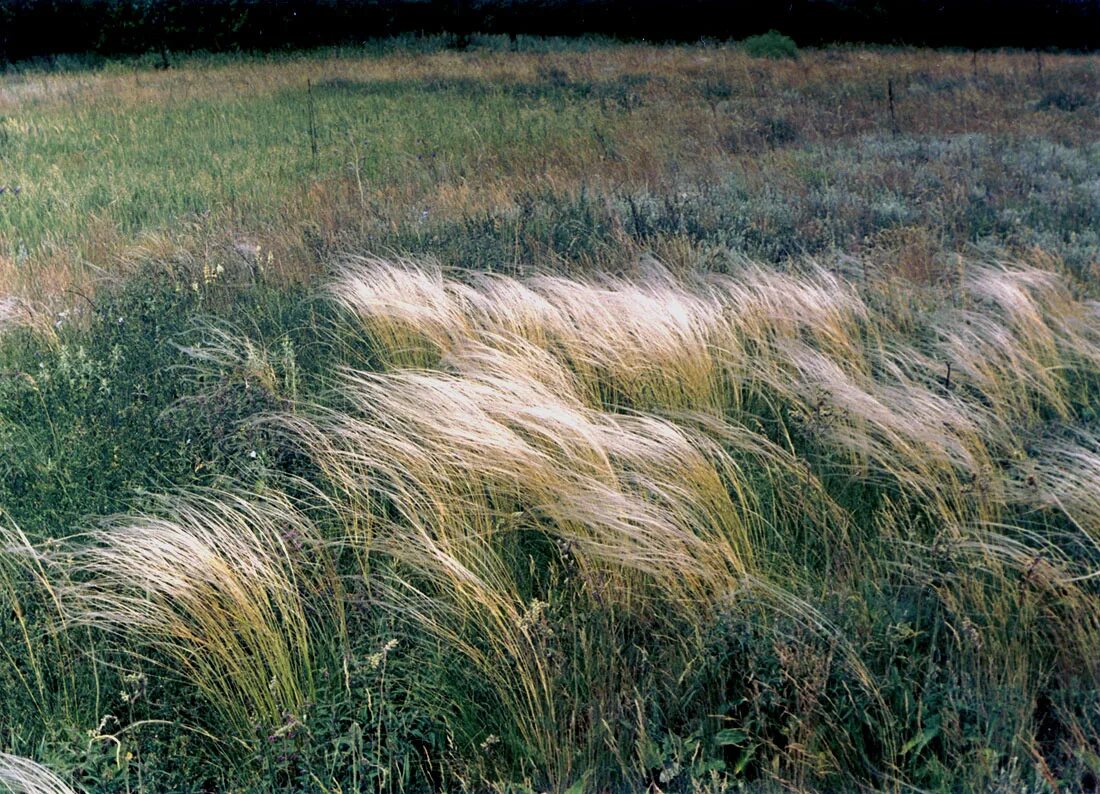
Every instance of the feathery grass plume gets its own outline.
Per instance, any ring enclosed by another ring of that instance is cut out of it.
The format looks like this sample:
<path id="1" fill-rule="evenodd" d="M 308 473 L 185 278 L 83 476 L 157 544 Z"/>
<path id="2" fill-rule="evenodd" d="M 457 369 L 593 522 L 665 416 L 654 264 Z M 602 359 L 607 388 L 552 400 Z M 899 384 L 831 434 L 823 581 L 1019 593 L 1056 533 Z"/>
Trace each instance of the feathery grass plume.
<path id="1" fill-rule="evenodd" d="M 444 276 L 435 264 L 423 272 L 407 261 L 394 265 L 373 258 L 345 268 L 333 289 L 384 348 L 398 338 L 394 328 L 431 337 L 436 358 L 471 338 L 495 347 L 506 337 L 520 337 L 557 357 L 586 388 L 582 397 L 595 408 L 617 403 L 664 412 L 684 408 L 737 411 L 755 394 L 749 417 L 784 423 L 783 412 L 776 413 L 776 397 L 812 436 L 846 455 L 842 465 L 859 477 L 884 476 L 939 504 L 939 508 L 959 518 L 974 503 L 983 519 L 993 518 L 1000 478 L 994 475 L 993 456 L 1015 453 L 1012 423 L 1037 419 L 1040 408 L 1061 416 L 1071 409 L 1065 370 L 1072 368 L 1093 379 L 1098 350 L 1093 308 L 1072 298 L 1056 274 L 1026 264 L 968 267 L 962 283 L 970 305 L 933 320 L 934 358 L 912 345 L 881 336 L 895 334 L 906 296 L 889 281 L 863 299 L 854 288 L 818 266 L 791 275 L 744 264 L 736 273 L 688 283 L 655 266 L 638 282 L 602 275 L 580 280 L 556 276 L 536 276 L 521 280 L 500 276 L 466 275 L 462 281 Z M 947 361 L 953 371 L 941 382 L 931 376 Z M 432 319 L 417 329 L 418 319 L 426 315 Z"/>
<path id="2" fill-rule="evenodd" d="M 943 359 L 951 362 L 959 388 L 973 389 L 1007 420 L 1035 421 L 1044 406 L 1063 417 L 1069 412 L 1054 367 L 1057 360 L 1041 354 L 1051 351 L 1038 351 L 1022 345 L 1019 336 L 999 318 L 975 312 L 960 312 L 942 329 L 939 347 Z"/>
<path id="3" fill-rule="evenodd" d="M 714 399 L 716 371 L 707 346 L 708 325 L 718 320 L 718 306 L 677 286 L 665 269 L 654 267 L 643 283 L 606 276 L 584 280 L 542 274 L 523 280 L 491 274 L 461 274 L 466 280 L 446 277 L 437 265 L 361 259 L 349 261 L 330 290 L 338 302 L 358 316 L 391 365 L 429 365 L 467 340 L 482 337 L 517 337 L 559 355 L 591 390 L 592 405 L 624 400 L 628 406 L 643 408 L 672 406 L 697 407 Z"/>
<path id="4" fill-rule="evenodd" d="M 427 630 L 463 656 L 493 688 L 514 734 L 542 771 L 561 784 L 570 779 L 578 746 L 575 720 L 585 707 L 580 694 L 562 698 L 559 666 L 541 647 L 538 598 L 526 584 L 530 542 L 539 537 L 554 541 L 575 570 L 586 615 L 605 611 L 652 621 L 660 611 L 679 616 L 667 629 L 669 637 L 692 633 L 695 619 L 753 568 L 750 526 L 759 515 L 750 489 L 735 480 L 743 475 L 719 446 L 666 421 L 641 414 L 623 415 L 592 410 L 575 395 L 568 372 L 553 374 L 554 360 L 524 355 L 528 343 L 513 339 L 509 352 L 474 344 L 446 358 L 452 372 L 400 371 L 382 374 L 345 371 L 341 395 L 351 410 L 278 419 L 348 497 L 350 535 L 371 544 L 374 553 L 401 565 L 386 591 L 389 610 Z M 600 660 L 568 656 L 568 667 L 615 665 L 615 651 L 600 646 Z M 603 729 L 593 725 L 585 741 L 596 742 Z M 540 565 L 561 568 L 556 553 Z"/>
<path id="5" fill-rule="evenodd" d="M 543 274 L 522 279 L 490 274 L 445 274 L 434 262 L 419 266 L 405 259 L 394 264 L 377 258 L 348 261 L 329 290 L 337 302 L 358 317 L 390 365 L 432 365 L 467 339 L 522 338 L 560 358 L 590 390 L 593 408 L 618 404 L 644 410 L 693 409 L 719 411 L 739 396 L 729 386 L 746 376 L 747 348 L 758 356 L 776 339 L 809 336 L 824 350 L 840 359 L 859 363 L 858 344 L 868 311 L 851 288 L 818 267 L 801 279 L 746 265 L 736 276 L 715 276 L 704 281 L 686 282 L 656 263 L 649 263 L 641 275 L 631 279 L 604 274 L 579 278 Z"/>
<path id="6" fill-rule="evenodd" d="M 581 627 L 603 612 L 661 627 L 662 643 L 680 648 L 680 665 L 689 666 L 698 629 L 726 595 L 747 583 L 755 566 L 752 538 L 784 530 L 767 522 L 752 483 L 726 447 L 772 469 L 774 500 L 796 505 L 785 489 L 801 490 L 802 520 L 829 513 L 829 502 L 780 449 L 746 430 L 724 428 L 717 441 L 707 432 L 722 422 L 706 414 L 683 426 L 642 414 L 623 414 L 592 410 L 572 391 L 575 378 L 551 357 L 516 339 L 498 339 L 495 349 L 474 342 L 443 359 L 450 372 L 401 371 L 377 374 L 346 371 L 340 395 L 351 409 L 278 419 L 347 496 L 353 535 L 371 522 L 364 538 L 377 554 L 400 565 L 381 590 L 390 610 L 431 633 L 466 658 L 503 706 L 496 719 L 506 719 L 536 769 L 562 783 L 578 771 L 577 748 L 625 738 L 606 726 L 592 726 L 578 737 L 577 715 L 585 710 L 581 691 L 562 697 L 562 665 L 598 679 L 631 677 L 610 671 L 618 652 L 611 646 L 547 657 L 543 623 L 531 614 L 545 608 L 527 585 L 522 538 L 547 535 L 563 548 L 583 587 L 574 626 Z M 788 596 L 783 608 L 792 613 L 800 602 Z"/>
<path id="7" fill-rule="evenodd" d="M 90 633 L 78 637 L 64 630 L 64 613 L 48 554 L 39 551 L 17 525 L 0 526 L 0 612 L 11 616 L 15 642 L 0 645 L 0 661 L 4 662 L 22 698 L 0 696 L 0 717 L 4 716 L 9 708 L 30 706 L 41 730 L 60 724 L 82 724 L 98 719 L 98 703 L 95 697 L 89 698 L 80 685 L 83 661 L 90 656 L 92 679 L 96 679 L 93 642 Z"/>
<path id="8" fill-rule="evenodd" d="M 899 486 L 905 493 L 937 505 L 942 515 L 965 515 L 971 502 L 986 515 L 997 497 L 987 491 L 997 484 L 991 481 L 992 460 L 985 446 L 981 415 L 954 398 L 940 394 L 895 370 L 893 379 L 852 378 L 837 362 L 801 344 L 787 346 L 788 370 L 779 372 L 770 387 L 790 404 L 790 419 L 810 446 L 806 453 L 826 456 L 820 465 L 866 484 Z M 983 477 L 983 488 L 976 491 L 969 485 Z"/>
<path id="9" fill-rule="evenodd" d="M 724 336 L 744 339 L 743 346 L 751 344 L 751 352 L 756 355 L 769 350 L 769 344 L 779 340 L 803 340 L 831 357 L 859 366 L 863 359 L 859 345 L 863 334 L 874 330 L 869 320 L 869 308 L 851 285 L 820 266 L 812 264 L 801 272 L 785 273 L 750 263 L 741 263 L 730 274 L 711 275 L 706 282 L 710 292 L 722 307 L 725 319 Z"/>
<path id="10" fill-rule="evenodd" d="M 1092 549 L 1100 553 L 1100 451 L 1100 437 L 1094 431 L 1078 430 L 1041 441 L 1034 446 L 1029 459 L 1019 462 L 1014 470 L 1010 485 L 1010 496 L 1018 503 L 1057 511 L 1064 515 Z"/>
<path id="11" fill-rule="evenodd" d="M 431 366 L 463 335 L 465 322 L 464 313 L 438 266 L 428 264 L 420 265 L 408 260 L 389 261 L 371 257 L 359 257 L 345 262 L 329 289 L 329 294 L 336 304 L 350 311 L 366 325 L 385 363 L 391 366 Z"/>
<path id="12" fill-rule="evenodd" d="M 550 348 L 597 389 L 603 407 L 621 406 L 643 410 L 707 409 L 721 411 L 724 398 L 721 369 L 712 349 L 711 339 L 721 320 L 721 307 L 710 297 L 693 292 L 660 265 L 651 262 L 639 276 L 629 279 L 607 275 L 590 276 L 584 279 L 545 275 L 528 278 L 526 286 L 557 311 L 544 317 L 551 321 L 537 332 L 550 339 Z M 509 327 L 489 326 L 494 331 L 509 332 Z M 481 317 L 478 324 L 484 328 L 487 318 Z"/>
<path id="13" fill-rule="evenodd" d="M 57 335 L 55 326 L 51 323 L 50 319 L 41 308 L 14 296 L 0 295 L 0 335 L 6 331 L 22 328 L 28 329 L 52 345 L 57 345 Z"/>
<path id="14" fill-rule="evenodd" d="M 523 511 L 595 557 L 645 574 L 686 600 L 711 588 L 707 583 L 751 568 L 751 548 L 745 526 L 754 514 L 748 491 L 726 481 L 736 470 L 715 446 L 700 452 L 699 441 L 669 422 L 644 415 L 618 415 L 590 410 L 573 394 L 561 391 L 567 375 L 554 379 L 558 392 L 527 376 L 528 360 L 483 347 L 450 359 L 461 374 L 407 371 L 379 374 L 346 371 L 341 395 L 354 407 L 354 413 L 322 413 L 315 419 L 288 417 L 282 419 L 345 493 L 361 505 L 385 505 L 426 541 L 446 547 L 491 529 L 495 521 Z"/>
<path id="15" fill-rule="evenodd" d="M 331 289 L 388 366 L 430 367 L 371 373 L 352 368 L 342 371 L 337 406 L 274 417 L 339 492 L 346 534 L 387 610 L 465 660 L 464 672 L 494 707 L 456 698 L 509 731 L 513 759 L 526 758 L 523 770 L 564 785 L 611 747 L 620 773 L 644 775 L 627 748 L 649 729 L 640 723 L 626 730 L 619 708 L 639 680 L 615 665 L 632 625 L 660 634 L 663 669 L 683 672 L 700 663 L 700 632 L 732 594 L 754 589 L 775 618 L 793 620 L 824 642 L 816 666 L 841 664 L 876 712 L 877 757 L 857 761 L 889 778 L 904 755 L 892 742 L 907 718 L 889 714 L 878 683 L 835 624 L 805 594 L 859 585 L 870 567 L 936 594 L 945 628 L 933 633 L 990 698 L 1001 687 L 1019 699 L 1011 713 L 987 723 L 1007 748 L 1030 730 L 1026 704 L 1051 681 L 1039 663 L 1007 664 L 1021 642 L 1041 658 L 1087 674 L 1086 650 L 1099 634 L 1077 541 L 1051 523 L 1027 532 L 1009 524 L 1021 490 L 1004 472 L 1021 448 L 1021 426 L 1075 411 L 1072 377 L 1094 378 L 1096 332 L 1091 306 L 1071 298 L 1055 276 L 1021 267 L 979 267 L 967 276 L 967 305 L 933 314 L 888 278 L 858 291 L 819 266 L 783 274 L 746 264 L 733 273 L 690 279 L 654 267 L 644 279 L 606 275 L 505 277 L 373 260 L 347 264 Z M 854 734 L 831 737 L 806 724 L 797 735 L 822 749 L 783 751 L 800 781 L 848 768 L 860 751 Z M 1070 503 L 1091 524 L 1094 507 L 1085 492 L 1092 463 L 1076 456 Z M 937 527 L 955 548 L 952 562 L 923 540 Z M 794 645 L 777 640 L 788 676 L 803 668 Z M 854 696 L 846 689 L 819 716 L 823 725 Z M 1013 627 L 1013 603 L 1034 632 L 1026 637 Z M 797 696 L 819 704 L 825 678 Z M 972 353 L 983 344 L 1003 347 L 988 363 Z M 1039 640 L 1066 643 L 1064 652 L 1045 656 Z M 465 741 L 479 743 L 475 718 L 463 727 Z M 1050 563 L 1035 563 L 1027 549 L 1046 549 Z M 941 373 L 944 358 L 954 362 L 955 381 Z M 959 576 L 964 559 L 976 575 Z M 1014 403 L 1013 388 L 1031 395 Z M 599 623 L 602 640 L 586 634 Z"/>
<path id="16" fill-rule="evenodd" d="M 1100 351 L 1096 313 L 1091 304 L 1074 299 L 1059 274 L 1023 263 L 969 266 L 962 287 L 969 305 L 952 313 L 940 331 L 938 345 L 941 356 L 954 365 L 960 385 L 973 389 L 1007 421 L 1033 422 L 1046 417 L 1066 418 L 1074 409 L 1067 376 L 1080 369 L 1095 380 Z"/>
<path id="17" fill-rule="evenodd" d="M 1090 745 L 1097 735 L 1096 719 L 1080 708 L 1080 698 L 1095 705 L 1100 679 L 1100 664 L 1095 651 L 1100 643 L 1100 605 L 1090 581 L 1095 575 L 1097 557 L 1082 561 L 1072 537 L 1043 528 L 1025 529 L 1011 525 L 977 525 L 961 528 L 954 538 L 916 549 L 906 573 L 915 586 L 936 598 L 941 609 L 943 633 L 931 643 L 952 660 L 952 667 L 970 686 L 969 696 L 976 704 L 999 703 L 997 709 L 973 709 L 973 728 L 1010 754 L 1033 757 L 1041 766 L 1064 751 L 1071 755 Z M 966 752 L 967 738 L 956 729 L 942 734 L 945 750 L 955 756 Z"/>
<path id="18" fill-rule="evenodd" d="M 134 642 L 137 654 L 148 654 L 195 687 L 240 738 L 255 738 L 255 721 L 266 731 L 279 727 L 289 715 L 299 716 L 312 699 L 315 616 L 306 608 L 312 594 L 335 584 L 317 558 L 316 531 L 308 519 L 281 496 L 248 497 L 227 492 L 202 492 L 162 498 L 155 513 L 114 518 L 67 548 L 64 562 L 71 578 L 59 592 L 71 624 L 94 626 Z"/>
<path id="19" fill-rule="evenodd" d="M 76 794 L 75 790 L 44 766 L 26 758 L 0 752 L 0 791 L 10 794 Z"/>

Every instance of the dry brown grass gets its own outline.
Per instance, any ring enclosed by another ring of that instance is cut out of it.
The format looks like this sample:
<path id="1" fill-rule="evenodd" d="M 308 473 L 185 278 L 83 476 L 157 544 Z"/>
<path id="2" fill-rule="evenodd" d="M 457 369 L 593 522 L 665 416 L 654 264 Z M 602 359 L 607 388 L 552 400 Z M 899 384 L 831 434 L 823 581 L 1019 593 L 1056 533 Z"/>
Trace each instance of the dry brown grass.
<path id="1" fill-rule="evenodd" d="M 629 45 L 547 53 L 397 51 L 381 56 L 328 55 L 214 64 L 192 59 L 167 72 L 116 66 L 100 72 L 8 74 L 0 83 L 0 109 L 7 134 L 28 147 L 21 166 L 7 178 L 25 188 L 23 203 L 49 196 L 49 214 L 0 231 L 0 292 L 55 296 L 73 288 L 85 291 L 98 266 L 111 272 L 147 231 L 167 233 L 194 255 L 231 249 L 237 239 L 258 237 L 274 256 L 270 274 L 300 279 L 318 271 L 312 234 L 330 251 L 397 228 L 424 209 L 440 221 L 516 211 L 521 194 L 576 195 L 582 188 L 597 194 L 644 190 L 671 195 L 733 172 L 764 189 L 803 179 L 789 150 L 889 133 L 886 82 L 895 83 L 897 124 L 904 136 L 948 136 L 965 133 L 1035 137 L 1070 145 L 1089 140 L 1096 130 L 1095 113 L 1034 112 L 1033 105 L 1047 92 L 1066 88 L 1085 92 L 1097 79 L 1092 62 L 1084 56 L 1050 55 L 1040 77 L 1031 54 L 848 50 L 806 51 L 798 61 L 759 61 L 734 48 Z M 86 174 L 92 161 L 65 140 L 99 140 L 113 158 L 96 165 L 111 175 L 101 188 L 126 205 L 153 181 L 179 182 L 179 193 L 198 190 L 202 205 L 175 224 L 156 206 L 120 211 L 117 201 L 87 196 L 88 185 L 68 176 Z M 306 133 L 307 85 L 345 85 L 356 103 L 374 95 L 367 119 L 323 118 L 321 165 L 314 169 Z M 146 159 L 141 128 L 125 123 L 127 115 L 171 132 L 198 117 L 212 136 L 233 128 L 252 159 L 245 165 L 234 150 L 208 149 L 192 134 L 162 155 L 168 175 Z M 447 121 L 419 118 L 439 91 L 453 91 Z M 501 137 L 488 128 L 486 115 L 524 122 Z M 18 238 L 35 226 L 30 263 L 17 261 Z M 470 137 L 495 137 L 491 146 L 447 143 Z M 263 127 L 285 129 L 285 142 L 268 142 Z M 887 189 L 906 175 L 885 169 L 880 182 Z M 469 98 L 495 92 L 489 111 Z M 269 169 L 279 163 L 298 163 L 272 179 Z M 923 262 L 906 264 L 924 273 L 927 256 L 913 251 Z M 577 110 L 567 125 L 558 107 Z M 361 167 L 360 158 L 381 158 Z"/>

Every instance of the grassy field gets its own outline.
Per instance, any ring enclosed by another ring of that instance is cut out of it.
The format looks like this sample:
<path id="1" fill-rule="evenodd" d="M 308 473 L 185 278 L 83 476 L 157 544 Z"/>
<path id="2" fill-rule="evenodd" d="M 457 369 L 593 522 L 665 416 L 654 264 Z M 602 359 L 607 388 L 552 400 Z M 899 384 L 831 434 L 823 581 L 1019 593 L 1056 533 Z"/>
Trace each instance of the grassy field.
<path id="1" fill-rule="evenodd" d="M 683 47 L 484 37 L 460 53 L 433 39 L 387 40 L 364 49 L 266 56 L 177 56 L 165 71 L 151 58 L 91 68 L 14 68 L 0 76 L 0 787 L 19 792 L 723 791 L 1096 791 L 1100 777 L 1100 315 L 1094 299 L 1100 268 L 1100 67 L 1094 56 L 840 48 L 780 57 L 734 44 Z"/>

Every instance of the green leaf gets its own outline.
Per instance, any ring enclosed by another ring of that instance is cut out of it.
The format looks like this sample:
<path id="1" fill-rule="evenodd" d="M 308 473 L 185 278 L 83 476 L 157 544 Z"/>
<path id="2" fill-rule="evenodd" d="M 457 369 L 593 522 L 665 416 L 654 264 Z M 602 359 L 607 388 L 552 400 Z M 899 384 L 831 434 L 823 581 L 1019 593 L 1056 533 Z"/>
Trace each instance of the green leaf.
<path id="1" fill-rule="evenodd" d="M 741 744 L 747 741 L 749 737 L 747 733 L 739 729 L 733 728 L 728 728 L 720 731 L 715 735 L 715 742 L 720 746 L 734 745 Z"/>
<path id="2" fill-rule="evenodd" d="M 921 733 L 916 735 L 906 742 L 901 749 L 901 754 L 905 755 L 911 752 L 919 753 L 933 738 L 939 734 L 940 730 L 938 725 L 924 729 Z"/>
<path id="3" fill-rule="evenodd" d="M 753 744 L 748 747 L 740 756 L 734 765 L 732 770 L 734 775 L 740 775 L 751 760 L 755 754 L 755 752 L 759 745 Z"/>
<path id="4" fill-rule="evenodd" d="M 565 794 L 584 794 L 585 788 L 585 777 L 583 776 L 575 782 L 566 790 Z"/>
<path id="5" fill-rule="evenodd" d="M 1087 748 L 1078 748 L 1074 753 L 1075 757 L 1081 762 L 1085 764 L 1093 773 L 1100 773 L 1100 756 Z"/>

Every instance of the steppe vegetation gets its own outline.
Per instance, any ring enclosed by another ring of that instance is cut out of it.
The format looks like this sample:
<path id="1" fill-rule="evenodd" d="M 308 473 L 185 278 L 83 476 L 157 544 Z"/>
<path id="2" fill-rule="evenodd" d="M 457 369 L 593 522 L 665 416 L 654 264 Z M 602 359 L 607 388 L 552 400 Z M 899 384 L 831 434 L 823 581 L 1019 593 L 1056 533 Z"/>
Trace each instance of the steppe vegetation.
<path id="1" fill-rule="evenodd" d="M 167 71 L 148 60 L 20 66 L 0 76 L 0 788 L 20 792 L 700 791 L 1092 791 L 1100 785 L 1100 324 L 1095 283 L 1100 271 L 1100 74 L 1094 56 L 847 48 L 793 51 L 781 40 L 671 47 L 484 36 L 459 53 L 435 39 L 386 40 L 361 49 L 272 56 L 177 56 Z"/>

